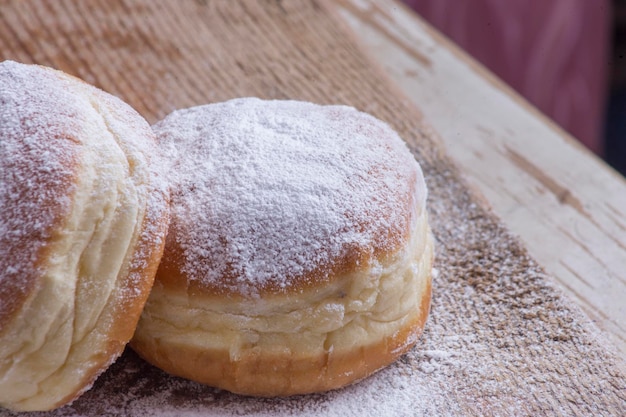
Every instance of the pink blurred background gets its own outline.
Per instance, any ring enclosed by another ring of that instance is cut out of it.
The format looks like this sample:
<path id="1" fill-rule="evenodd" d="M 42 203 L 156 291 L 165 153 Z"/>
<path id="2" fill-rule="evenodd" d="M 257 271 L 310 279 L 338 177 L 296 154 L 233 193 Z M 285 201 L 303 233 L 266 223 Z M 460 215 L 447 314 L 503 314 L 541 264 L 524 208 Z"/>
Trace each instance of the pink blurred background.
<path id="1" fill-rule="evenodd" d="M 610 64 L 612 56 L 613 3 L 609 0 L 403 0 L 414 10 L 502 79 L 596 154 L 603 156 L 606 150 L 605 131 L 605 121 L 610 88 Z"/>

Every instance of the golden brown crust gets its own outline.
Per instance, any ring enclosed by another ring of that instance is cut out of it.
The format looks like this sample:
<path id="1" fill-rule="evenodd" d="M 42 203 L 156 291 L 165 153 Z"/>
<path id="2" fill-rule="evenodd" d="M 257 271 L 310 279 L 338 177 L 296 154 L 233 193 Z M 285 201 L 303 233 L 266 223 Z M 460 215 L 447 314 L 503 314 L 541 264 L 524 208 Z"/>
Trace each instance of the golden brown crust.
<path id="1" fill-rule="evenodd" d="M 130 343 L 134 350 L 154 365 L 173 375 L 180 376 L 239 394 L 264 397 L 287 396 L 319 392 L 336 389 L 365 378 L 396 360 L 414 346 L 422 332 L 429 313 L 431 294 L 431 282 L 429 277 L 426 289 L 421 295 L 420 307 L 402 329 L 376 343 L 360 347 L 355 351 L 329 352 L 325 354 L 313 356 L 299 355 L 269 355 L 251 352 L 235 361 L 231 360 L 229 352 L 225 350 L 212 350 L 204 348 L 194 348 L 188 345 L 160 344 L 135 339 Z"/>
<path id="2" fill-rule="evenodd" d="M 253 300 L 222 298 L 214 295 L 187 293 L 179 287 L 178 291 L 156 284 L 130 346 L 144 359 L 172 374 L 245 395 L 262 396 L 281 396 L 303 394 L 338 388 L 363 378 L 394 361 L 414 345 L 422 332 L 429 312 L 433 255 L 432 239 L 425 216 L 414 229 L 411 242 L 404 250 L 408 257 L 401 256 L 383 269 L 382 276 L 372 279 L 373 270 L 366 273 L 357 272 L 336 278 L 337 283 L 297 295 L 276 295 L 259 300 L 260 308 Z M 338 308 L 342 311 L 339 319 L 335 314 Z"/>

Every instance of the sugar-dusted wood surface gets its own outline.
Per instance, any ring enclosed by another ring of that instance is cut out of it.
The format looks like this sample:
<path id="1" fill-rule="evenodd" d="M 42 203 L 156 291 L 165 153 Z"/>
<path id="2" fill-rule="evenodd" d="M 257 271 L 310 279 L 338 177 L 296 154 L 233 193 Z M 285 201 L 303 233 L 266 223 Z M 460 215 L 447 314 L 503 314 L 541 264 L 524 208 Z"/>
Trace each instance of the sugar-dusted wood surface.
<path id="1" fill-rule="evenodd" d="M 325 394 L 265 400 L 236 396 L 163 374 L 128 352 L 77 402 L 48 415 L 314 415 L 318 416 L 385 415 L 626 415 L 626 373 L 623 362 L 608 348 L 582 312 L 552 284 L 552 280 L 469 187 L 418 109 L 391 84 L 360 50 L 331 3 L 319 0 L 245 1 L 75 1 L 17 0 L 0 2 L 0 57 L 43 64 L 67 71 L 125 99 L 152 123 L 176 108 L 242 96 L 301 99 L 324 103 L 344 103 L 365 110 L 390 123 L 404 138 L 423 167 L 430 190 L 429 211 L 437 245 L 437 267 L 431 316 L 417 346 L 394 365 L 351 387 Z M 14 415 L 0 410 L 0 416 Z"/>
<path id="2" fill-rule="evenodd" d="M 394 0 L 340 0 L 338 10 L 365 49 L 407 96 L 418 105 L 445 143 L 448 155 L 460 166 L 463 176 L 485 196 L 497 214 L 514 233 L 518 234 L 531 254 L 557 281 L 568 295 L 577 302 L 626 357 L 626 180 L 585 149 L 579 143 L 549 121 L 511 90 L 411 11 Z"/>

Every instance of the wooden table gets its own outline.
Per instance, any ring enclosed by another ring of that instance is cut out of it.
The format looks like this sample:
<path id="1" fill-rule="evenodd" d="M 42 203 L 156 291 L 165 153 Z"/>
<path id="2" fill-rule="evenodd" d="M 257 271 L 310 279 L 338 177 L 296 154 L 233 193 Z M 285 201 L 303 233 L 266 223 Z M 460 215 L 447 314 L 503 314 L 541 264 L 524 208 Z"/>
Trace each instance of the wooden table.
<path id="1" fill-rule="evenodd" d="M 43 415 L 56 416 L 111 415 L 239 416 L 244 415 L 340 416 L 383 415 L 626 415 L 626 364 L 623 353 L 608 344 L 580 309 L 552 283 L 558 282 L 579 300 L 589 315 L 620 342 L 625 314 L 619 303 L 624 299 L 626 188 L 623 180 L 583 150 L 580 146 L 398 3 L 390 1 L 331 0 L 84 0 L 11 0 L 0 2 L 0 58 L 52 66 L 80 77 L 125 100 L 152 123 L 178 108 L 252 95 L 269 99 L 292 99 L 351 105 L 380 118 L 396 129 L 422 167 L 429 187 L 428 212 L 436 243 L 432 306 L 425 331 L 414 348 L 398 361 L 358 384 L 333 392 L 299 397 L 264 399 L 237 396 L 165 374 L 128 351 L 73 405 Z M 0 409 L 1 417 L 17 415 Z"/>
<path id="2" fill-rule="evenodd" d="M 435 30 L 411 10 L 394 0 L 340 0 L 338 8 L 340 15 L 350 26 L 359 42 L 406 96 L 412 100 L 432 125 L 469 183 L 480 191 L 506 225 L 523 240 L 529 251 L 607 335 L 626 357 L 626 181 L 487 70 Z"/>

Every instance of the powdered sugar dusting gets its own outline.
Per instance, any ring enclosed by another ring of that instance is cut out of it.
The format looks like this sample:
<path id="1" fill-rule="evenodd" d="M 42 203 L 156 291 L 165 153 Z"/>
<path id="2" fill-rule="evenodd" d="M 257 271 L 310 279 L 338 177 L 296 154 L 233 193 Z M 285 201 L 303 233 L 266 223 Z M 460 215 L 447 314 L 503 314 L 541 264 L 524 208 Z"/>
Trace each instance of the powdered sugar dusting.
<path id="1" fill-rule="evenodd" d="M 147 213 L 160 224 L 152 227 L 150 219 L 145 222 L 144 240 L 162 239 L 164 210 L 166 206 L 166 184 L 155 169 L 155 145 L 150 127 L 134 110 L 120 100 L 64 73 L 40 66 L 5 61 L 0 64 L 0 213 L 0 261 L 4 266 L 0 271 L 0 297 L 8 302 L 0 303 L 0 329 L 3 325 L 2 318 L 18 307 L 41 272 L 36 270 L 49 239 L 64 226 L 63 220 L 72 209 L 72 201 L 81 164 L 83 148 L 92 133 L 108 129 L 128 159 L 128 186 L 134 188 L 143 201 L 149 200 Z M 120 151 L 111 143 L 111 153 Z M 98 144 L 103 151 L 107 148 Z"/>
<path id="2" fill-rule="evenodd" d="M 389 417 L 433 415 L 460 415 L 460 408 L 455 398 L 444 390 L 439 383 L 444 375 L 461 366 L 461 361 L 449 362 L 441 365 L 438 372 L 441 376 L 422 374 L 414 370 L 414 357 L 408 356 L 370 377 L 345 388 L 321 394 L 268 399 L 239 396 L 179 378 L 171 377 L 137 359 L 132 352 L 127 352 L 103 379 L 97 381 L 95 387 L 72 405 L 44 414 L 52 416 L 131 415 L 136 417 L 165 416 L 195 417 L 200 416 L 222 417 L 239 416 L 299 416 L 342 417 L 372 415 Z M 111 386 L 106 377 L 116 374 L 116 381 Z M 19 415 L 0 411 L 1 416 Z M 113 398 L 107 389 L 114 389 Z M 23 415 L 42 415 L 35 413 L 27 413 Z M 445 408 L 450 413 L 441 413 Z"/>
<path id="3" fill-rule="evenodd" d="M 393 364 L 368 378 L 346 388 L 326 393 L 285 398 L 263 399 L 239 396 L 168 375 L 146 363 L 129 351 L 82 397 L 72 405 L 46 414 L 52 416 L 126 415 L 141 416 L 308 416 L 341 417 L 369 415 L 396 416 L 443 416 L 490 415 L 509 416 L 553 414 L 574 415 L 625 415 L 623 372 L 593 335 L 580 313 L 565 304 L 566 300 L 550 286 L 544 273 L 523 251 L 516 240 L 500 227 L 478 206 L 467 207 L 466 194 L 451 181 L 450 191 L 434 188 L 438 194 L 451 193 L 446 199 L 438 199 L 432 204 L 437 236 L 445 236 L 439 247 L 439 279 L 433 282 L 433 310 L 424 334 L 415 347 Z M 480 252 L 489 244 L 498 244 L 499 251 Z M 567 398 L 566 409 L 554 399 Z M 481 233 L 467 232 L 477 225 Z M 3 417 L 16 414 L 0 412 Z M 589 376 L 604 375 L 600 380 Z"/>
<path id="4" fill-rule="evenodd" d="M 626 415 L 626 382 L 622 359 L 609 352 L 580 311 L 550 284 L 550 279 L 528 255 L 517 239 L 507 232 L 489 211 L 479 204 L 447 160 L 438 159 L 431 149 L 423 164 L 430 185 L 429 216 L 438 248 L 431 314 L 422 336 L 415 347 L 394 364 L 357 384 L 328 393 L 287 398 L 263 399 L 238 396 L 165 374 L 128 351 L 95 383 L 94 387 L 71 405 L 49 413 L 14 413 L 0 409 L 0 416 L 223 416 L 312 416 L 341 417 L 371 415 L 398 416 L 452 416 L 485 415 L 510 416 L 543 415 Z"/>
<path id="5" fill-rule="evenodd" d="M 151 167 L 156 149 L 153 132 L 146 121 L 122 101 L 64 73 L 40 66 L 26 65 L 8 61 L 0 64 L 0 256 L 0 320 L 0 395 L 2 403 L 23 408 L 44 407 L 89 387 L 89 380 L 111 364 L 122 352 L 124 343 L 132 337 L 133 325 L 149 292 L 165 232 L 168 206 L 165 182 L 160 180 Z M 37 347 L 30 350 L 28 342 Z"/>
<path id="6" fill-rule="evenodd" d="M 54 74 L 39 67 L 23 65 L 7 61 L 0 64 L 0 214 L 0 262 L 3 266 L 0 270 L 0 298 L 8 301 L 0 304 L 0 329 L 3 314 L 8 314 L 19 302 L 35 279 L 36 273 L 33 266 L 51 233 L 56 222 L 70 210 L 70 202 L 77 151 L 76 138 L 80 130 L 81 115 L 78 104 L 63 82 L 56 80 Z"/>
<path id="7" fill-rule="evenodd" d="M 191 279 L 210 284 L 230 276 L 229 285 L 239 292 L 255 293 L 255 286 L 270 285 L 279 289 L 288 288 L 295 278 L 313 272 L 327 276 L 333 263 L 347 262 L 348 248 L 366 258 L 377 250 L 393 250 L 406 235 L 415 207 L 422 209 L 426 195 L 421 170 L 403 142 L 386 124 L 352 108 L 343 106 L 325 106 L 293 101 L 262 101 L 253 97 L 177 111 L 154 126 L 157 137 L 172 161 L 168 169 L 172 179 L 173 207 L 172 237 L 183 251 L 184 269 Z"/>

